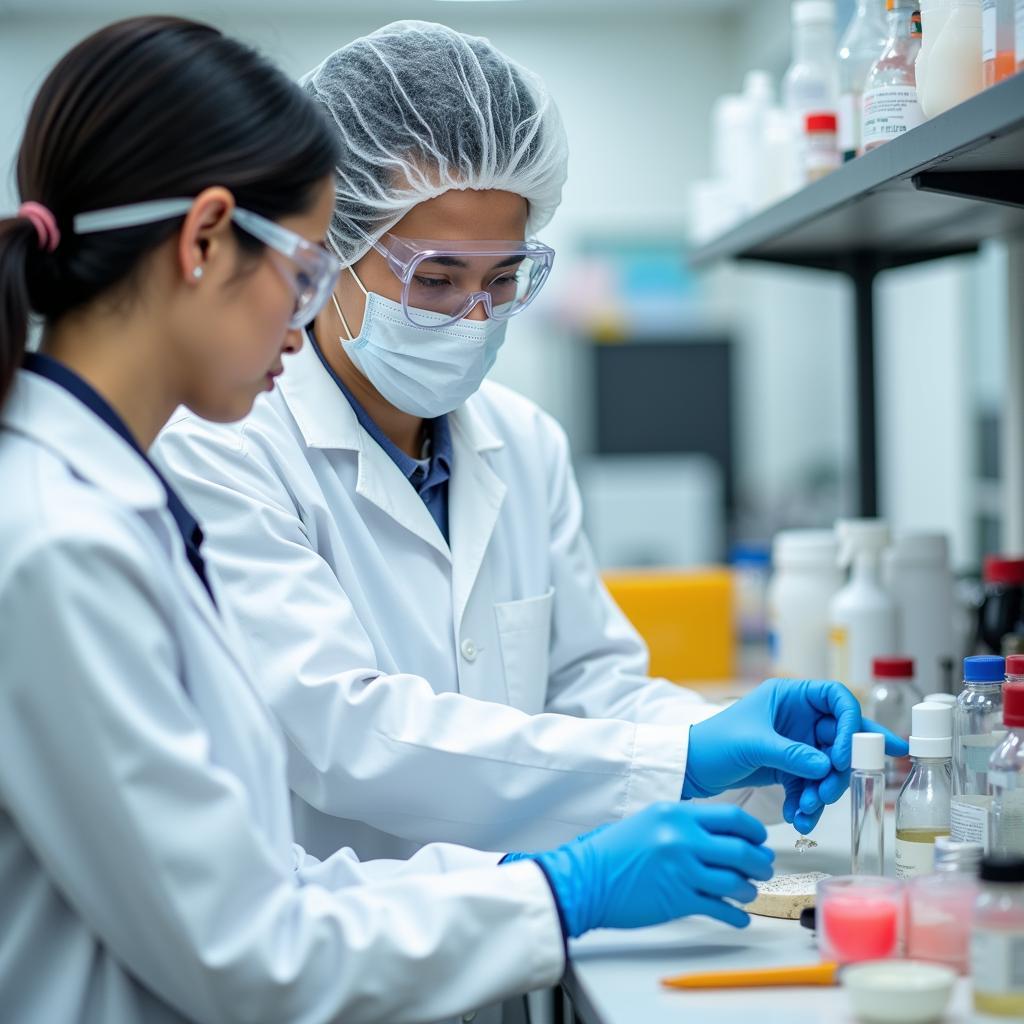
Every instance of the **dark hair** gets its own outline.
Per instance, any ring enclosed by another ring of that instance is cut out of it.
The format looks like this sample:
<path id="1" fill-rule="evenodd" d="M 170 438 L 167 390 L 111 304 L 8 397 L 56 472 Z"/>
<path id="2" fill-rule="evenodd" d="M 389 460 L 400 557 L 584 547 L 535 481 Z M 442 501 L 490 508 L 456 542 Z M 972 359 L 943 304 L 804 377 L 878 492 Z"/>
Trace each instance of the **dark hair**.
<path id="1" fill-rule="evenodd" d="M 253 50 L 206 25 L 172 17 L 140 17 L 117 22 L 88 37 L 66 54 L 49 74 L 32 105 L 16 163 L 20 198 L 42 203 L 55 217 L 62 240 L 53 253 L 41 246 L 34 223 L 23 216 L 0 219 L 0 403 L 23 359 L 31 313 L 51 323 L 127 279 L 141 258 L 180 228 L 180 218 L 148 225 L 75 236 L 71 222 L 78 213 L 161 198 L 188 197 L 216 184 L 231 190 L 239 205 L 274 220 L 309 209 L 315 185 L 334 170 L 337 147 L 336 137 L 302 89 Z M 253 252 L 262 244 L 236 229 L 240 245 Z"/>

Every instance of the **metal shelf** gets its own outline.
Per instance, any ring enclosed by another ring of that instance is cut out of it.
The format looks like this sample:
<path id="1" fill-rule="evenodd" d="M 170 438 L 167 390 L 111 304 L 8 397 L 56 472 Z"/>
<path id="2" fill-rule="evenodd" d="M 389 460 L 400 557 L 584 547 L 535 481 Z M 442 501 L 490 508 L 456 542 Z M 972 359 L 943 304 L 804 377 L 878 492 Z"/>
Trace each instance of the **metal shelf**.
<path id="1" fill-rule="evenodd" d="M 851 278 L 855 291 L 855 316 L 860 514 L 877 514 L 877 458 L 875 394 L 874 280 L 878 272 L 947 256 L 973 252 L 986 240 L 1024 234 L 1024 77 L 1021 73 L 856 160 L 694 251 L 691 265 L 703 268 L 725 259 L 757 260 L 844 273 Z"/>

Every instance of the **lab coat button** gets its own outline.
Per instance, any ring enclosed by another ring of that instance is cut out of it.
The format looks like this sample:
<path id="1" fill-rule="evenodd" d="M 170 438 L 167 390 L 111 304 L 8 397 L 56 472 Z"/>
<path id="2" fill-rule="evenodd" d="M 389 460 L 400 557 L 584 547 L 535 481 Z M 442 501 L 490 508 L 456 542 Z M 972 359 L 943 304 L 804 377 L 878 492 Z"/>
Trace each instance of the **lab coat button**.
<path id="1" fill-rule="evenodd" d="M 465 659 L 471 662 L 475 660 L 478 652 L 478 648 L 472 640 L 468 639 L 462 642 L 461 647 L 461 651 Z"/>

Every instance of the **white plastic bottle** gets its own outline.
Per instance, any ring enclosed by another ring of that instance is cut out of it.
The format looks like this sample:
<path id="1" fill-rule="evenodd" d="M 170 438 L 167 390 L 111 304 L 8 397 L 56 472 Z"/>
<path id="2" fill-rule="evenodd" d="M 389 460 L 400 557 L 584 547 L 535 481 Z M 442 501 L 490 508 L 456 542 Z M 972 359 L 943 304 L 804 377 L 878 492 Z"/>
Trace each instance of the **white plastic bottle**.
<path id="1" fill-rule="evenodd" d="M 897 649 L 897 612 L 895 603 L 881 583 L 881 559 L 889 540 L 889 529 L 885 521 L 877 519 L 850 519 L 837 521 L 836 533 L 839 546 L 838 559 L 841 567 L 852 567 L 849 581 L 832 599 L 829 610 L 829 635 L 831 662 L 830 677 L 845 683 L 854 692 L 866 697 L 872 685 L 872 667 L 874 658 L 887 656 Z"/>
<path id="2" fill-rule="evenodd" d="M 782 86 L 783 105 L 791 121 L 793 136 L 800 150 L 796 164 L 802 170 L 804 164 L 802 143 L 807 114 L 836 114 L 838 106 L 838 68 L 836 56 L 836 16 L 834 0 L 792 0 L 792 62 L 786 72 Z"/>
<path id="3" fill-rule="evenodd" d="M 919 87 L 919 101 L 926 118 L 934 117 L 980 92 L 984 86 L 982 35 L 982 11 L 981 0 L 951 0 L 948 17 L 932 46 L 928 62 L 928 71 L 924 88 Z"/>
<path id="4" fill-rule="evenodd" d="M 932 49 L 950 15 L 953 0 L 918 0 L 922 24 L 922 37 L 920 49 L 916 61 L 916 79 L 918 90 L 923 91 L 927 84 Z"/>
<path id="5" fill-rule="evenodd" d="M 780 532 L 773 542 L 773 574 L 768 594 L 773 670 L 776 675 L 804 678 L 828 678 L 828 610 L 830 602 L 844 582 L 837 561 L 837 543 L 832 530 L 793 530 Z"/>
<path id="6" fill-rule="evenodd" d="M 840 43 L 837 56 L 840 95 L 838 120 L 839 148 L 844 160 L 855 158 L 861 147 L 861 111 L 864 86 L 871 68 L 884 49 L 887 39 L 884 0 L 858 0 L 856 10 Z"/>
<path id="7" fill-rule="evenodd" d="M 939 533 L 909 533 L 896 538 L 883 557 L 883 585 L 896 604 L 899 627 L 899 641 L 894 649 L 905 653 L 914 659 L 916 687 L 923 694 L 939 691 L 944 685 L 941 665 L 944 659 L 955 659 L 958 653 L 954 639 L 954 583 L 949 561 L 949 545 L 946 535 Z"/>

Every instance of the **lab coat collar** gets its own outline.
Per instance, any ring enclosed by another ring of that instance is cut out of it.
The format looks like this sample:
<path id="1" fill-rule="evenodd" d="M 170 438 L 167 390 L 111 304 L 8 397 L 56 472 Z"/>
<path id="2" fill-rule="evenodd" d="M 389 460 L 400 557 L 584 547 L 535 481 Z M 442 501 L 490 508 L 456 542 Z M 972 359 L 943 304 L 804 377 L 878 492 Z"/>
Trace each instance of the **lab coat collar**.
<path id="1" fill-rule="evenodd" d="M 340 401 L 338 388 L 325 369 L 308 339 L 298 353 L 286 358 L 286 370 L 279 380 L 281 392 L 297 424 L 307 446 L 313 448 L 349 450 L 359 452 L 363 449 L 362 431 L 355 413 L 347 401 Z M 479 452 L 502 449 L 505 443 L 489 429 L 473 406 L 472 398 L 448 417 L 452 427 L 460 431 L 470 447 Z"/>
<path id="2" fill-rule="evenodd" d="M 153 470 L 128 443 L 60 385 L 27 370 L 18 370 L 13 388 L 0 415 L 4 427 L 20 433 L 53 451 L 81 477 L 110 494 L 121 503 L 138 511 L 166 508 L 167 500 L 163 484 Z"/>

